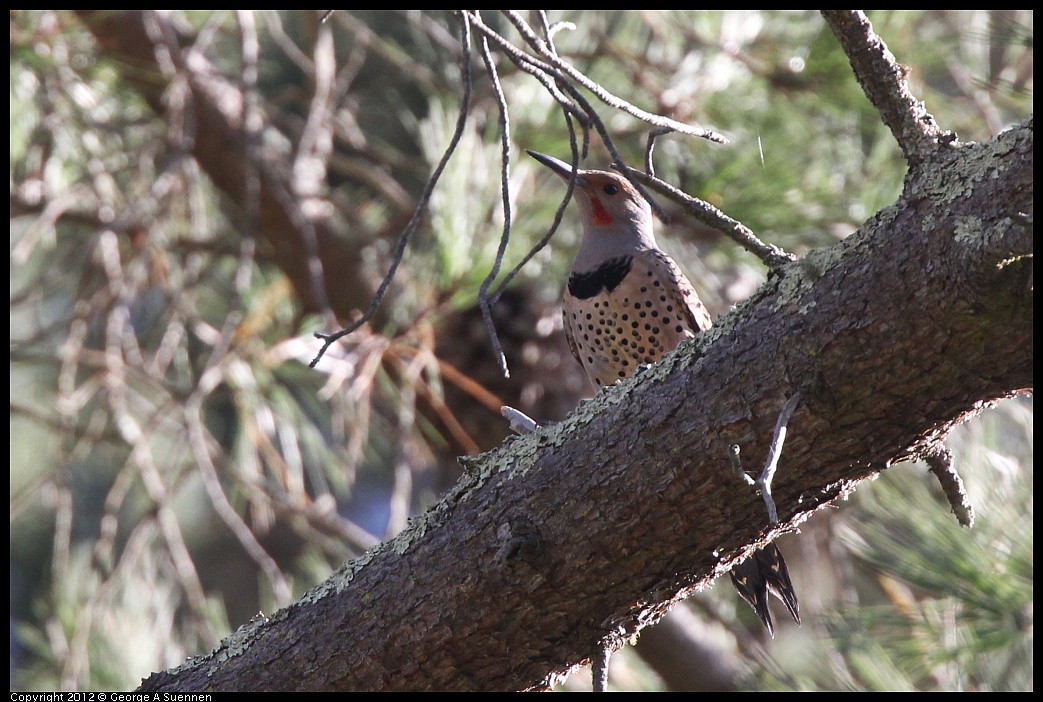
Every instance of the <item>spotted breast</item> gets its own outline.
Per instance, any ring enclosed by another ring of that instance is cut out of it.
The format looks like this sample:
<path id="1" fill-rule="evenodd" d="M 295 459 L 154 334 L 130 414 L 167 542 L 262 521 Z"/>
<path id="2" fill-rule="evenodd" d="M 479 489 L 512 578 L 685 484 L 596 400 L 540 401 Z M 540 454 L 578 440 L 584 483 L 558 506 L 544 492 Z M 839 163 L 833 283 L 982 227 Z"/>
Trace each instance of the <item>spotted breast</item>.
<path id="1" fill-rule="evenodd" d="M 633 373 L 639 365 L 654 363 L 684 340 L 711 326 L 710 317 L 690 284 L 670 257 L 661 250 L 653 249 L 610 259 L 589 272 L 571 273 L 563 303 L 564 326 L 570 347 L 592 382 L 599 386 L 612 383 Z"/>

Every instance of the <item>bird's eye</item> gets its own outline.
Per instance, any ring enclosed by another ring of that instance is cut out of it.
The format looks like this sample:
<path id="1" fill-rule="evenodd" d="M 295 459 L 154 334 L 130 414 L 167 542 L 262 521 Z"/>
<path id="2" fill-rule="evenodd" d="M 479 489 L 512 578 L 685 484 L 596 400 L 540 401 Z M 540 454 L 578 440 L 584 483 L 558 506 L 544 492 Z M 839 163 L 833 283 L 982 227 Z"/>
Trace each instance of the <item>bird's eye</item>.
<path id="1" fill-rule="evenodd" d="M 613 183 L 609 183 L 604 186 L 603 190 L 606 194 L 611 196 L 617 194 L 619 191 L 619 186 Z"/>

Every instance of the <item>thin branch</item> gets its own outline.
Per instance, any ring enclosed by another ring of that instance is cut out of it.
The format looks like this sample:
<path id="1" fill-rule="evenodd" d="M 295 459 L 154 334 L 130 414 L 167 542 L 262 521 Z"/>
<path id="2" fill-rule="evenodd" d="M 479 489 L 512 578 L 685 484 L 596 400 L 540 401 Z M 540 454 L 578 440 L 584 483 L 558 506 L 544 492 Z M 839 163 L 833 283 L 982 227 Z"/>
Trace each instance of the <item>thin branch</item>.
<path id="1" fill-rule="evenodd" d="M 598 644 L 596 653 L 592 661 L 592 692 L 607 692 L 608 686 L 608 680 L 609 664 L 611 653 L 611 648 L 607 639 L 602 641 Z"/>
<path id="2" fill-rule="evenodd" d="M 557 230 L 562 220 L 567 206 L 572 196 L 575 185 L 575 178 L 570 178 L 565 196 L 560 204 L 550 227 L 537 244 L 533 246 L 518 264 L 508 272 L 492 297 L 492 305 L 497 302 L 509 284 L 519 271 L 541 250 L 545 247 Z M 575 173 L 579 159 L 579 152 L 577 147 L 575 130 L 568 110 L 563 108 L 565 121 L 569 133 L 571 150 L 573 155 L 573 171 Z M 589 132 L 584 131 L 586 138 L 582 148 L 585 154 L 589 143 Z"/>
<path id="3" fill-rule="evenodd" d="M 506 39 L 487 26 L 475 12 L 470 14 L 474 28 L 495 42 L 511 59 L 520 68 L 537 77 L 541 73 L 554 77 L 557 86 L 551 89 L 546 81 L 542 81 L 560 103 L 583 122 L 585 127 L 588 122 L 594 126 L 615 164 L 624 165 L 624 160 L 617 150 L 609 132 L 590 103 L 569 80 L 569 76 L 564 74 L 552 65 L 532 57 L 516 48 Z M 658 203 L 642 185 L 620 168 L 621 171 L 649 203 L 653 211 L 660 220 L 668 224 L 669 217 Z M 558 99 L 557 95 L 564 90 L 571 98 Z M 677 130 L 689 133 L 691 130 Z"/>
<path id="4" fill-rule="evenodd" d="M 463 74 L 464 92 L 455 130 L 448 146 L 437 166 L 425 185 L 413 215 L 396 240 L 392 255 L 392 261 L 388 272 L 375 293 L 367 310 L 361 317 L 344 329 L 332 334 L 315 333 L 315 337 L 324 340 L 322 348 L 308 366 L 314 367 L 333 343 L 354 331 L 372 319 L 389 287 L 401 262 L 409 240 L 427 207 L 431 195 L 448 162 L 462 137 L 469 109 L 472 89 L 470 39 L 470 23 L 466 13 L 460 13 L 462 54 L 461 69 Z"/>
<path id="5" fill-rule="evenodd" d="M 426 354 L 418 353 L 408 362 L 400 363 L 402 373 L 401 382 L 396 384 L 396 393 L 399 406 L 397 414 L 397 433 L 394 439 L 396 445 L 395 456 L 392 462 L 392 485 L 387 504 L 389 513 L 384 535 L 385 539 L 394 536 L 407 526 L 413 490 L 413 472 L 411 466 L 415 457 L 411 438 L 416 415 L 416 389 L 427 361 Z"/>
<path id="6" fill-rule="evenodd" d="M 711 130 L 678 122 L 669 118 L 647 112 L 612 94 L 561 58 L 548 47 L 546 43 L 536 35 L 522 17 L 516 11 L 504 10 L 503 13 L 518 30 L 526 41 L 553 66 L 593 93 L 609 106 L 622 111 L 658 127 L 669 127 L 680 132 L 723 144 L 729 143 L 726 138 Z"/>
<path id="7" fill-rule="evenodd" d="M 497 44 L 519 67 L 535 75 L 540 72 L 553 76 L 556 81 L 557 88 L 571 96 L 572 100 L 559 101 L 563 106 L 567 105 L 570 112 L 580 116 L 580 119 L 593 125 L 613 159 L 614 163 L 620 165 L 620 170 L 649 203 L 653 211 L 660 220 L 668 225 L 669 217 L 658 203 L 641 184 L 626 172 L 624 160 L 617 150 L 610 134 L 591 104 L 568 79 L 572 74 L 565 75 L 554 66 L 534 58 L 516 48 L 506 39 L 487 26 L 475 12 L 470 15 L 474 27 Z M 543 46 L 539 50 L 545 55 L 553 55 L 559 63 L 564 63 L 553 54 L 529 29 L 527 33 Z M 681 129 L 673 129 L 691 134 L 691 128 Z"/>
<path id="8" fill-rule="evenodd" d="M 217 514 L 233 534 L 246 552 L 267 577 L 274 598 L 281 606 L 292 601 L 292 589 L 275 560 L 258 540 L 254 533 L 230 502 L 211 456 L 206 437 L 207 433 L 202 420 L 203 402 L 220 377 L 219 366 L 212 361 L 226 357 L 227 345 L 223 343 L 221 347 L 215 348 L 207 368 L 200 376 L 200 383 L 185 404 L 184 416 L 189 448 L 200 473 L 204 487 Z M 232 335 L 229 328 L 224 338 L 232 339 Z"/>
<path id="9" fill-rule="evenodd" d="M 740 452 L 741 452 L 740 444 L 734 443 L 729 446 L 729 459 L 732 470 L 736 477 L 750 487 L 756 486 L 756 482 L 743 470 Z"/>
<path id="10" fill-rule="evenodd" d="M 533 76 L 540 81 L 552 96 L 557 101 L 571 114 L 581 120 L 586 120 L 584 111 L 563 94 L 555 82 L 562 84 L 568 84 L 564 76 L 552 66 L 531 56 L 513 45 L 505 38 L 486 25 L 477 13 L 468 13 L 471 20 L 473 27 L 489 39 L 521 70 Z"/>
<path id="11" fill-rule="evenodd" d="M 313 81 L 313 90 L 307 115 L 297 143 L 292 165 L 294 193 L 296 198 L 304 202 L 304 207 L 309 207 L 309 201 L 318 199 L 326 181 L 333 140 L 333 117 L 337 76 L 335 51 L 332 29 L 328 26 L 320 26 L 314 40 L 311 77 Z"/>
<path id="12" fill-rule="evenodd" d="M 271 197 L 282 207 L 286 216 L 300 235 L 301 248 L 304 253 L 305 269 L 307 273 L 308 291 L 318 311 L 327 312 L 330 308 L 325 281 L 324 268 L 319 254 L 318 235 L 314 221 L 301 210 L 301 203 L 287 187 L 286 179 L 277 175 L 272 163 L 262 157 L 255 165 L 263 183 L 267 186 Z"/>
<path id="13" fill-rule="evenodd" d="M 563 114 L 568 132 L 572 156 L 572 172 L 576 173 L 581 154 L 585 157 L 589 148 L 589 118 L 573 102 L 563 95 L 551 81 L 547 74 L 534 68 L 530 69 L 524 61 L 515 61 L 516 65 L 532 74 L 544 84 L 562 107 Z M 544 235 L 529 251 L 517 265 L 508 272 L 492 297 L 492 304 L 496 303 L 516 275 L 535 255 L 547 245 L 559 227 L 575 187 L 575 176 L 569 179 L 566 193 L 556 212 L 551 225 Z M 552 37 L 556 29 L 548 24 L 545 12 L 541 10 L 539 14 L 551 51 L 554 51 Z M 584 137 L 581 152 L 577 146 L 575 128 L 572 122 L 572 115 L 580 119 Z M 511 45 L 513 51 L 520 53 Z M 512 429 L 517 430 L 512 423 Z M 564 27 L 555 25 L 559 29 Z"/>
<path id="14" fill-rule="evenodd" d="M 603 122 L 586 99 L 573 85 L 564 84 L 565 88 L 584 109 L 591 123 L 601 137 L 605 147 L 613 158 L 613 167 L 617 168 L 641 194 L 649 204 L 655 214 L 664 224 L 669 225 L 670 217 L 658 202 L 651 196 L 642 183 L 630 175 L 631 169 L 624 162 Z"/>
<path id="15" fill-rule="evenodd" d="M 969 528 L 973 526 L 975 517 L 973 507 L 961 479 L 954 466 L 953 453 L 939 442 L 920 454 L 927 463 L 930 470 L 937 478 L 948 500 L 954 514 L 961 525 Z"/>
<path id="16" fill-rule="evenodd" d="M 777 509 L 771 493 L 771 485 L 783 447 L 787 431 L 788 421 L 804 395 L 803 391 L 798 390 L 785 404 L 777 420 L 765 467 L 756 482 L 762 493 L 768 512 L 770 524 L 774 525 L 778 524 Z"/>
<path id="17" fill-rule="evenodd" d="M 628 168 L 626 172 L 642 182 L 655 191 L 682 205 L 686 212 L 699 221 L 720 231 L 744 248 L 760 258 L 771 271 L 781 275 L 783 267 L 797 260 L 795 256 L 771 244 L 766 243 L 757 238 L 749 228 L 726 215 L 715 207 L 686 193 L 666 182 L 637 170 Z"/>
<path id="18" fill-rule="evenodd" d="M 942 130 L 925 107 L 909 90 L 907 82 L 908 68 L 898 64 L 884 42 L 874 31 L 866 15 L 862 11 L 822 10 L 822 14 L 849 59 L 856 77 L 867 96 L 879 112 L 884 123 L 888 126 L 910 164 L 916 164 L 928 160 L 938 153 L 940 146 L 948 146 L 956 141 L 955 135 Z"/>
<path id="19" fill-rule="evenodd" d="M 496 332 L 490 309 L 489 287 L 498 275 L 509 240 L 512 218 L 511 214 L 509 184 L 510 144 L 510 132 L 508 108 L 496 68 L 489 51 L 487 37 L 482 37 L 480 43 L 480 52 L 494 90 L 498 108 L 502 150 L 501 187 L 504 224 L 496 256 L 492 268 L 480 286 L 479 295 L 479 304 L 484 323 L 488 331 L 499 366 L 505 378 L 511 376 L 503 349 Z"/>
<path id="20" fill-rule="evenodd" d="M 675 131 L 669 128 L 657 128 L 649 132 L 646 149 L 645 160 L 645 171 L 650 177 L 655 177 L 654 166 L 652 156 L 654 148 L 655 140 L 658 136 L 664 135 Z"/>
<path id="21" fill-rule="evenodd" d="M 557 51 L 553 41 L 554 34 L 562 29 L 568 29 L 572 31 L 576 29 L 576 25 L 571 22 L 561 22 L 551 25 L 549 21 L 545 10 L 536 10 L 542 31 L 549 50 L 557 54 Z"/>
<path id="22" fill-rule="evenodd" d="M 306 75 L 310 78 L 314 70 L 309 59 L 304 53 L 287 34 L 284 28 L 281 15 L 275 10 L 266 10 L 265 15 L 265 25 L 268 31 L 268 35 L 276 46 L 281 49 L 284 56 Z M 323 18 L 323 22 L 327 19 Z"/>
<path id="23" fill-rule="evenodd" d="M 541 427 L 538 423 L 530 417 L 521 411 L 509 406 L 501 406 L 501 415 L 506 419 L 511 430 L 515 433 L 521 435 L 525 435 L 534 433 Z"/>

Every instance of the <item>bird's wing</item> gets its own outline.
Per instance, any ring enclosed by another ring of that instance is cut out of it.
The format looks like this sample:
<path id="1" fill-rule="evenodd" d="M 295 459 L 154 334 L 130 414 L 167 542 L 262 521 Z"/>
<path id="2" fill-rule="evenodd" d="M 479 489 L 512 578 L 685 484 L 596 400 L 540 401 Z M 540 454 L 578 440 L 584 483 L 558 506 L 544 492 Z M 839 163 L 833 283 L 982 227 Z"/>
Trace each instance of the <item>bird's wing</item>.
<path id="1" fill-rule="evenodd" d="M 695 333 L 709 329 L 713 325 L 710 316 L 693 287 L 670 256 L 658 249 L 649 249 L 644 256 L 649 266 L 653 267 L 662 278 L 668 282 L 667 289 L 671 295 L 675 296 L 674 302 L 682 311 L 691 330 Z"/>
<path id="2" fill-rule="evenodd" d="M 583 366 L 581 358 L 574 338 L 574 334 L 572 329 L 570 317 L 567 311 L 563 308 L 563 323 L 567 344 L 574 358 Z"/>

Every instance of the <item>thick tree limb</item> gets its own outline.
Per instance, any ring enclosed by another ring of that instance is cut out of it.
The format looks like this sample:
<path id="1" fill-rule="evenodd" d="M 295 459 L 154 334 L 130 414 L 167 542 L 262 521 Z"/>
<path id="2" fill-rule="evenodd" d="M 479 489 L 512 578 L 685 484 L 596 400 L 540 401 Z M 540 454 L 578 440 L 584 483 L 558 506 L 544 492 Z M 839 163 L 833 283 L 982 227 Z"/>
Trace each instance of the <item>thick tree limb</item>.
<path id="1" fill-rule="evenodd" d="M 148 680 L 145 690 L 508 690 L 540 688 L 590 657 L 605 638 L 620 641 L 660 617 L 677 599 L 705 585 L 780 531 L 796 527 L 813 513 L 888 466 L 918 454 L 991 402 L 1032 387 L 1032 291 L 1033 127 L 1031 119 L 986 143 L 958 146 L 931 166 L 909 174 L 904 195 L 848 239 L 796 262 L 706 333 L 653 367 L 584 403 L 566 420 L 468 462 L 468 472 L 445 498 L 398 536 L 345 566 L 296 604 L 237 632 L 212 653 Z M 734 480 L 729 468 L 729 445 L 737 443 L 752 466 L 763 462 L 783 400 L 800 387 L 806 394 L 789 422 L 789 435 L 773 488 L 782 524 L 766 533 L 763 505 L 756 493 Z"/>

